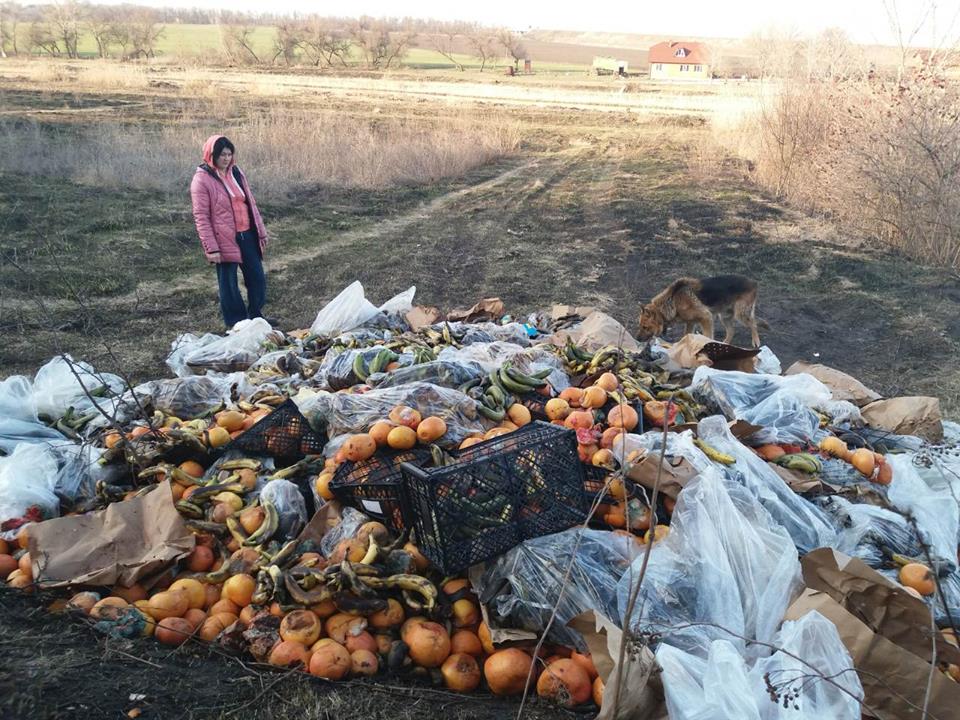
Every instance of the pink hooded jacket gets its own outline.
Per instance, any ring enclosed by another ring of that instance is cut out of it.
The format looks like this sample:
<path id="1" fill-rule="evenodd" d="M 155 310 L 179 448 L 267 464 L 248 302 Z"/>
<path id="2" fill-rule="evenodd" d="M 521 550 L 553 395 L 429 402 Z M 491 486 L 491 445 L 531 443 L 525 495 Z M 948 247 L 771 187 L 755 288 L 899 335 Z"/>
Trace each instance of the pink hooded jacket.
<path id="1" fill-rule="evenodd" d="M 213 147 L 221 135 L 212 135 L 205 143 L 203 149 L 204 163 L 197 168 L 191 184 L 191 197 L 195 224 L 205 256 L 208 261 L 239 263 L 243 261 L 236 239 L 236 223 L 230 196 L 223 182 L 217 174 L 213 159 Z M 267 234 L 254 197 L 243 173 L 232 162 L 227 171 L 232 173 L 245 194 L 251 216 L 251 225 L 258 232 L 261 255 L 264 251 L 267 243 Z"/>

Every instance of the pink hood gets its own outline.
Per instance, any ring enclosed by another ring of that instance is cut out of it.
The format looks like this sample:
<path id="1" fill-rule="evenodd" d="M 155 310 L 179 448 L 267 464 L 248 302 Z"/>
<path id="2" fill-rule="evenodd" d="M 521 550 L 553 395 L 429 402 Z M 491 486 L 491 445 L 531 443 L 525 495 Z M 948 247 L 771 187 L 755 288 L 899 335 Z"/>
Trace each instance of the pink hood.
<path id="1" fill-rule="evenodd" d="M 203 148 L 203 160 L 210 168 L 215 169 L 215 165 L 213 157 L 213 152 L 216 141 L 225 136 L 217 134 L 209 137 L 205 142 Z M 229 171 L 235 163 L 235 155 L 227 170 Z"/>

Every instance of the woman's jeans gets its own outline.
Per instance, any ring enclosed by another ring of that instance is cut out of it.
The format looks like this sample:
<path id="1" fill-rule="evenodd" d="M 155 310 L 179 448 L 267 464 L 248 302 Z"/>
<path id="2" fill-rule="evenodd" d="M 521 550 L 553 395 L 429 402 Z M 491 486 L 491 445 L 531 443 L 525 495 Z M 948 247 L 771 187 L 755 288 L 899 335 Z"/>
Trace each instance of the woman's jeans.
<path id="1" fill-rule="evenodd" d="M 266 297 L 266 280 L 263 268 L 258 236 L 256 230 L 252 228 L 236 235 L 236 239 L 241 251 L 242 263 L 220 262 L 217 266 L 217 271 L 221 310 L 225 324 L 229 328 L 241 320 L 258 317 L 262 317 L 262 311 Z M 240 291 L 237 272 L 238 267 L 242 273 L 248 299 L 246 305 Z"/>

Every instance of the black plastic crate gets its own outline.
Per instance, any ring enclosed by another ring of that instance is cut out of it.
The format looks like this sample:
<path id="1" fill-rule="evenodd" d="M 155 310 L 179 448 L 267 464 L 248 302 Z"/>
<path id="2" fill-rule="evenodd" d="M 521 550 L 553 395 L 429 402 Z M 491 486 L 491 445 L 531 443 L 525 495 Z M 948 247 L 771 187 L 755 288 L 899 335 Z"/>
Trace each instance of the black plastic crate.
<path id="1" fill-rule="evenodd" d="M 296 461 L 307 455 L 321 455 L 326 443 L 325 438 L 313 430 L 292 399 L 287 400 L 224 447 L 224 451 L 236 449 L 248 453 L 260 455 L 267 455 L 286 461 Z"/>
<path id="2" fill-rule="evenodd" d="M 534 422 L 509 434 L 480 443 L 457 453 L 453 463 L 443 467 L 424 468 L 407 461 L 402 466 L 418 547 L 444 574 L 456 573 L 474 564 L 502 554 L 525 540 L 564 530 L 584 521 L 586 514 L 584 499 L 584 468 L 578 457 L 575 431 L 547 423 Z"/>
<path id="3" fill-rule="evenodd" d="M 340 502 L 384 523 L 392 531 L 398 533 L 411 526 L 411 512 L 401 470 L 401 462 L 426 463 L 430 457 L 430 452 L 418 448 L 407 451 L 381 451 L 366 460 L 355 462 L 346 461 L 337 468 L 329 487 Z"/>
<path id="4" fill-rule="evenodd" d="M 588 505 L 593 503 L 597 495 L 603 491 L 607 483 L 611 471 L 603 467 L 584 464 L 584 473 L 585 477 L 583 489 L 584 489 L 585 501 Z M 616 502 L 613 498 L 606 494 L 602 502 L 609 503 Z"/>

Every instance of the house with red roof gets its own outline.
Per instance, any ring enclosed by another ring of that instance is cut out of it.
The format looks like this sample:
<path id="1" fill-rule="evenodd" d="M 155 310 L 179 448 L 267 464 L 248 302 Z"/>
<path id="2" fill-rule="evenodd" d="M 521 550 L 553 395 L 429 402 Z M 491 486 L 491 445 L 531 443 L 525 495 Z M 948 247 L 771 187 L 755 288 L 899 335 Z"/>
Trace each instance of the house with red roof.
<path id="1" fill-rule="evenodd" d="M 705 80 L 711 77 L 709 48 L 703 43 L 684 41 L 666 41 L 654 45 L 649 48 L 648 55 L 651 79 L 668 80 Z"/>

